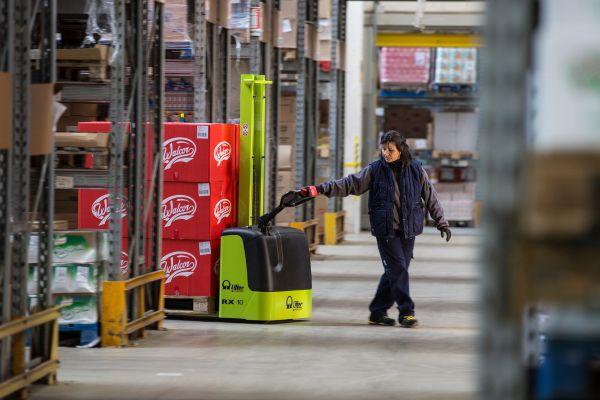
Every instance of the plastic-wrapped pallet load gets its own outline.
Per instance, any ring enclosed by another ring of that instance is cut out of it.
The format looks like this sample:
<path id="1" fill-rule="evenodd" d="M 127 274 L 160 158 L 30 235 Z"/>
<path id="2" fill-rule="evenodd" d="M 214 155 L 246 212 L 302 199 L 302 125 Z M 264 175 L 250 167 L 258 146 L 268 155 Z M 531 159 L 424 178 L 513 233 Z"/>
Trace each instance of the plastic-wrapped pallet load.
<path id="1" fill-rule="evenodd" d="M 64 305 L 60 312 L 59 324 L 92 324 L 98 322 L 98 313 L 97 300 L 96 296 L 57 296 L 56 304 Z"/>
<path id="2" fill-rule="evenodd" d="M 436 54 L 435 73 L 434 82 L 438 84 L 475 84 L 477 77 L 477 49 L 473 48 L 436 48 Z"/>
<path id="3" fill-rule="evenodd" d="M 430 79 L 430 72 L 431 50 L 427 48 L 389 47 L 383 47 L 381 50 L 380 75 L 382 84 L 388 85 L 399 84 L 427 84 Z"/>
<path id="4" fill-rule="evenodd" d="M 187 21 L 187 15 L 188 11 L 187 0 L 170 0 L 165 3 L 164 14 L 164 36 L 165 46 L 168 48 L 178 48 L 191 46 L 191 39 L 189 33 Z"/>

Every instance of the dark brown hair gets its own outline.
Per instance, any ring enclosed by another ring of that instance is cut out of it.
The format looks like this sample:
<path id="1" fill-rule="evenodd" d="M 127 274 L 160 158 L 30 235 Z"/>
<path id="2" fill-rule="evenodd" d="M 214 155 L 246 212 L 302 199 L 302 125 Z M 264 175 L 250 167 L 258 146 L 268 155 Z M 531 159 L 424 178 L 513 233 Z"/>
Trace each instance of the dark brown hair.
<path id="1" fill-rule="evenodd" d="M 412 160 L 412 156 L 408 145 L 403 135 L 397 131 L 391 130 L 382 135 L 380 142 L 381 145 L 389 143 L 394 143 L 397 149 L 401 152 L 400 159 L 404 166 L 408 166 Z"/>

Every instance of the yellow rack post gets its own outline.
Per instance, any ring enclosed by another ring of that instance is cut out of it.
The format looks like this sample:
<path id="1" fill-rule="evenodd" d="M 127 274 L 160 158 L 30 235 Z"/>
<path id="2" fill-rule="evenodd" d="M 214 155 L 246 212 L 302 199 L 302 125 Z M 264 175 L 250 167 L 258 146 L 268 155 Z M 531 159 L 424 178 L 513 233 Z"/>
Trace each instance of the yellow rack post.
<path id="1" fill-rule="evenodd" d="M 140 331 L 141 337 L 145 335 L 144 328 L 157 323 L 159 330 L 165 317 L 164 308 L 164 283 L 165 275 L 163 270 L 152 272 L 124 281 L 103 281 L 101 341 L 103 346 L 124 346 L 129 344 L 129 336 L 134 333 Z M 157 304 L 157 310 L 146 310 L 145 294 L 144 287 L 158 282 L 160 286 L 155 304 Z M 127 292 L 138 288 L 136 295 L 137 299 L 137 307 L 135 319 L 128 321 L 127 312 Z"/>
<path id="2" fill-rule="evenodd" d="M 329 245 L 334 245 L 339 243 L 344 240 L 344 227 L 346 211 L 340 211 L 338 212 L 326 212 L 324 215 L 324 244 Z"/>

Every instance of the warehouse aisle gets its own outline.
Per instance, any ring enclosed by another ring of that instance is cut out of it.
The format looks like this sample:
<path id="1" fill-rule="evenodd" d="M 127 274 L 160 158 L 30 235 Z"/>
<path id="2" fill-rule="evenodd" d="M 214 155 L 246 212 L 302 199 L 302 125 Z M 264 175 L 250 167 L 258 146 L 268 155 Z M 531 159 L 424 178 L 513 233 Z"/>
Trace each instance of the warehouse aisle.
<path id="1" fill-rule="evenodd" d="M 451 245 L 442 242 L 437 231 L 429 230 L 418 240 L 413 263 L 411 284 L 421 325 L 414 330 L 366 325 L 367 307 L 382 270 L 374 240 L 368 234 L 352 235 L 345 244 L 337 246 L 321 246 L 313 264 L 314 298 L 314 319 L 307 322 L 266 325 L 235 323 L 170 320 L 166 322 L 167 332 L 154 332 L 136 347 L 123 349 L 82 349 L 60 348 L 61 366 L 58 385 L 51 387 L 38 386 L 33 389 L 33 399 L 171 399 L 362 399 L 371 398 L 444 399 L 471 399 L 475 391 L 476 376 L 477 292 L 477 238 L 475 230 L 455 230 Z"/>

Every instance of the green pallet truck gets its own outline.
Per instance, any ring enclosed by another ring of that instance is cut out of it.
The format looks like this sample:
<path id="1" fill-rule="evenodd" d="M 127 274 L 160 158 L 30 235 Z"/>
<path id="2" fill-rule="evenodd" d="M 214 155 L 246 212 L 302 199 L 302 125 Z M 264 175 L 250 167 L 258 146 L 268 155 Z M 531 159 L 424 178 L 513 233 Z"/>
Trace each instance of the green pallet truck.
<path id="1" fill-rule="evenodd" d="M 269 225 L 275 216 L 286 207 L 295 207 L 311 199 L 301 197 L 297 191 L 287 192 L 281 199 L 279 206 L 269 213 L 264 214 L 264 160 L 265 138 L 265 85 L 269 83 L 263 75 L 245 75 L 241 77 L 240 149 L 238 211 L 238 223 L 240 227 L 226 229 L 221 235 L 221 248 L 219 282 L 219 318 L 266 322 L 273 321 L 310 319 L 312 315 L 312 279 L 309 249 L 305 234 L 297 229 Z"/>

